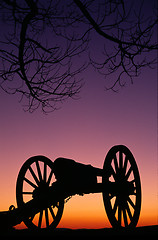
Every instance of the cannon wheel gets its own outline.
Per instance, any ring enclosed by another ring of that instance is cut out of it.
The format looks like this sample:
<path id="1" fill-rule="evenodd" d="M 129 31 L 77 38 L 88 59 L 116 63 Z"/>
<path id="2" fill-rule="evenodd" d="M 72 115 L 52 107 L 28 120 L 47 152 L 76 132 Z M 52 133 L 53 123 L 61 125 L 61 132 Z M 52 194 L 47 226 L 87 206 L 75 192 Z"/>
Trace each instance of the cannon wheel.
<path id="1" fill-rule="evenodd" d="M 39 191 L 41 186 L 47 187 L 52 185 L 53 181 L 55 181 L 55 178 L 53 168 L 53 162 L 49 159 L 43 156 L 35 156 L 30 158 L 23 164 L 23 165 L 20 170 L 17 180 L 16 189 L 16 195 L 17 203 L 18 207 L 20 207 L 25 203 L 33 199 L 33 193 L 35 189 Z M 62 216 L 63 211 L 64 207 L 64 200 L 59 200 L 61 201 L 57 202 L 56 206 L 47 206 L 49 207 L 43 210 L 42 210 L 38 213 L 37 214 L 26 219 L 25 217 L 24 221 L 25 225 L 29 228 L 35 229 L 38 228 L 55 228 L 58 224 Z"/>
<path id="2" fill-rule="evenodd" d="M 141 186 L 138 168 L 135 160 L 132 154 L 129 149 L 125 146 L 121 145 L 118 145 L 111 148 L 106 156 L 103 168 L 103 184 L 109 184 L 109 188 L 107 191 L 106 187 L 104 192 L 103 190 L 103 199 L 106 212 L 108 217 L 111 224 L 114 228 L 120 228 L 124 227 L 128 228 L 132 228 L 136 226 L 139 218 L 141 207 Z"/>

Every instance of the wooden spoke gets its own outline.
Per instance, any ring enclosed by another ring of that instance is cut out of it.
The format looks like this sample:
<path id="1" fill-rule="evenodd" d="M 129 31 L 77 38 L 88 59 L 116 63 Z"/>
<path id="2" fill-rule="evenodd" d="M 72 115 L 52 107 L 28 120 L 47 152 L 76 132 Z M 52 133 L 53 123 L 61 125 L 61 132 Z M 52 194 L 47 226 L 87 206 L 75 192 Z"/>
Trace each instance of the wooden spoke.
<path id="1" fill-rule="evenodd" d="M 128 182 L 132 183 L 135 183 L 136 180 L 134 179 Z"/>
<path id="2" fill-rule="evenodd" d="M 127 217 L 125 207 L 123 210 L 123 215 L 125 227 L 129 226 L 128 225 Z"/>
<path id="3" fill-rule="evenodd" d="M 55 219 L 55 215 L 53 210 L 51 206 L 49 208 L 51 214 L 53 218 L 54 219 Z"/>
<path id="4" fill-rule="evenodd" d="M 115 202 L 113 207 L 113 211 L 114 215 L 115 215 L 118 205 L 118 201 L 116 197 Z"/>
<path id="5" fill-rule="evenodd" d="M 43 214 L 43 210 L 41 211 L 40 212 L 38 224 L 38 228 L 41 228 L 42 220 Z"/>
<path id="6" fill-rule="evenodd" d="M 128 160 L 128 158 L 126 154 L 124 164 L 123 169 L 124 167 L 124 173 L 126 173 L 127 166 Z"/>
<path id="7" fill-rule="evenodd" d="M 34 188 L 38 187 L 28 179 L 25 177 L 24 176 L 24 180 L 30 185 Z"/>
<path id="8" fill-rule="evenodd" d="M 22 194 L 31 195 L 34 193 L 32 192 L 22 192 Z"/>
<path id="9" fill-rule="evenodd" d="M 135 206 L 133 202 L 129 196 L 127 200 L 129 203 L 133 208 L 134 210 L 135 208 Z"/>
<path id="10" fill-rule="evenodd" d="M 118 221 L 120 227 L 121 225 L 121 206 L 118 206 Z"/>
<path id="11" fill-rule="evenodd" d="M 39 181 L 36 175 L 30 165 L 29 168 L 28 168 L 35 181 L 37 184 L 38 186 L 39 182 Z"/>
<path id="12" fill-rule="evenodd" d="M 114 162 L 116 173 L 118 169 L 118 164 L 117 159 L 115 154 L 114 158 Z"/>
<path id="13" fill-rule="evenodd" d="M 131 194 L 129 195 L 135 195 L 136 197 L 137 193 L 137 189 L 138 188 L 134 187 L 134 192 Z"/>
<path id="14" fill-rule="evenodd" d="M 29 218 L 32 222 L 33 220 L 35 216 L 36 215 L 33 215 Z"/>
<path id="15" fill-rule="evenodd" d="M 48 164 L 44 163 L 44 168 L 43 179 L 46 183 L 47 175 L 47 165 Z"/>
<path id="16" fill-rule="evenodd" d="M 111 193 L 109 193 L 109 195 L 110 201 L 114 196 L 115 198 L 115 195 Z"/>
<path id="17" fill-rule="evenodd" d="M 40 162 L 36 161 L 36 166 L 39 178 L 40 181 L 42 181 L 42 176 L 40 168 L 39 163 Z"/>
<path id="18" fill-rule="evenodd" d="M 128 205 L 128 203 L 126 203 L 126 207 L 125 207 L 127 211 L 128 215 L 130 219 L 131 221 L 132 219 L 132 215 L 130 209 Z"/>
<path id="19" fill-rule="evenodd" d="M 116 174 L 112 166 L 111 167 L 110 169 L 111 173 L 112 177 L 113 175 L 114 180 L 116 180 Z"/>
<path id="20" fill-rule="evenodd" d="M 50 184 L 53 173 L 54 172 L 53 169 L 52 169 L 49 175 L 47 183 L 48 183 L 48 186 Z"/>
<path id="21" fill-rule="evenodd" d="M 119 153 L 119 168 L 122 169 L 123 165 L 123 154 L 121 150 Z"/>
<path id="22" fill-rule="evenodd" d="M 49 222 L 48 209 L 46 207 L 45 212 L 45 217 L 46 223 L 46 227 L 49 227 Z"/>
<path id="23" fill-rule="evenodd" d="M 126 179 L 127 181 L 132 171 L 132 167 L 131 165 L 126 175 Z"/>

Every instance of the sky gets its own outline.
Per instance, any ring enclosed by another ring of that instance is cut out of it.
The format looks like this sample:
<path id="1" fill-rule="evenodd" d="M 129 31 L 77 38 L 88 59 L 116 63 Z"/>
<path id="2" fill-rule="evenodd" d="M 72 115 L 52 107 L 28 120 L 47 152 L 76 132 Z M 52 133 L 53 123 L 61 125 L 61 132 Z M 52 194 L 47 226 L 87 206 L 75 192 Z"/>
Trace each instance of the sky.
<path id="1" fill-rule="evenodd" d="M 15 192 L 17 176 L 22 165 L 29 157 L 37 155 L 45 155 L 53 161 L 58 157 L 64 157 L 73 159 L 78 162 L 101 168 L 103 167 L 105 156 L 112 146 L 119 144 L 124 144 L 129 148 L 135 157 L 139 169 L 142 189 L 142 208 L 138 226 L 151 225 L 158 224 L 158 177 L 157 144 L 157 69 L 145 69 L 139 77 L 135 79 L 133 84 L 129 83 L 117 93 L 110 91 L 105 91 L 105 79 L 90 67 L 83 75 L 85 80 L 85 84 L 80 94 L 80 99 L 76 100 L 68 100 L 62 104 L 60 109 L 52 113 L 46 115 L 38 110 L 31 114 L 23 110 L 22 103 L 19 103 L 19 97 L 15 95 L 8 95 L 0 89 L 0 192 L 0 211 L 8 210 L 10 205 L 16 205 L 16 192 Z M 91 194 L 82 196 L 75 196 L 66 203 L 63 215 L 58 227 L 79 228 L 102 228 L 111 226 L 106 215 L 101 194 Z M 21 225 L 17 227 L 25 227 Z"/>

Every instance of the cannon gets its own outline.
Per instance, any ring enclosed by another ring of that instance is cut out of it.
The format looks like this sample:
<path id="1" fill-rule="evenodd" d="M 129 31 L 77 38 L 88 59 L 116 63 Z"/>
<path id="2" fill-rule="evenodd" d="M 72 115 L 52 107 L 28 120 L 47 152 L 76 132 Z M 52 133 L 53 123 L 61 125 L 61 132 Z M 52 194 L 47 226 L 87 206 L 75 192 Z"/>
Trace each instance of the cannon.
<path id="1" fill-rule="evenodd" d="M 102 193 L 105 210 L 112 227 L 117 228 L 135 228 L 138 222 L 141 208 L 141 186 L 138 168 L 134 157 L 130 150 L 125 145 L 116 145 L 110 149 L 105 158 L 103 169 L 98 168 L 88 165 L 78 163 L 73 160 L 64 158 L 58 158 L 53 162 L 45 156 L 34 156 L 28 159 L 22 166 L 18 175 L 16 186 L 16 191 L 17 209 L 12 205 L 10 206 L 9 211 L 0 212 L 0 228 L 12 227 L 22 222 L 22 220 L 29 229 L 56 228 L 62 216 L 64 208 L 64 204 L 73 196 L 77 194 L 82 195 L 92 193 Z M 97 181 L 100 177 L 101 181 Z"/>

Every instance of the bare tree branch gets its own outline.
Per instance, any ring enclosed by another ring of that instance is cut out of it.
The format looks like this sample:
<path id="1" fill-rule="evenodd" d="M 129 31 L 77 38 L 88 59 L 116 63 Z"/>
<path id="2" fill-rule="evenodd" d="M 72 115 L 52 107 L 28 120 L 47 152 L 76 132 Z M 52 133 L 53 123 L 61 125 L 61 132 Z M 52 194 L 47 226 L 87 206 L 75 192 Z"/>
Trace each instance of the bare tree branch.
<path id="1" fill-rule="evenodd" d="M 156 63 L 156 57 L 153 53 L 158 49 L 158 44 L 155 40 L 154 34 L 158 23 L 156 8 L 154 5 L 148 10 L 148 16 L 144 15 L 144 8 L 147 1 L 132 1 L 132 4 L 125 0 L 100 0 L 96 1 L 92 0 L 85 1 L 77 0 L 70 0 L 66 1 L 58 0 L 2 0 L 0 3 L 0 21 L 3 22 L 5 27 L 1 36 L 0 43 L 0 87 L 8 93 L 13 94 L 19 93 L 21 96 L 20 100 L 26 104 L 25 110 L 32 112 L 40 107 L 43 112 L 53 111 L 58 108 L 60 104 L 67 99 L 77 97 L 84 83 L 81 73 L 91 65 L 101 74 L 108 79 L 114 79 L 106 89 L 111 89 L 116 92 L 119 86 L 123 87 L 128 79 L 133 83 L 133 78 L 139 76 L 143 67 L 154 67 Z M 100 45 L 93 47 L 96 43 L 96 39 L 100 38 Z M 155 0 L 151 3 L 156 4 Z"/>
<path id="2" fill-rule="evenodd" d="M 106 40 L 108 40 L 114 44 L 113 52 L 109 54 L 106 47 L 104 49 L 104 54 L 105 60 L 102 62 L 98 62 L 90 56 L 90 61 L 94 68 L 98 70 L 102 74 L 106 77 L 113 74 L 113 73 L 117 72 L 117 77 L 113 84 L 107 89 L 111 89 L 115 91 L 115 87 L 119 84 L 122 88 L 125 84 L 124 80 L 122 83 L 123 74 L 133 82 L 133 77 L 140 75 L 140 70 L 144 67 L 150 67 L 154 66 L 157 62 L 156 56 L 152 59 L 147 59 L 146 55 L 150 52 L 158 49 L 158 43 L 152 41 L 154 29 L 156 30 L 158 22 L 157 15 L 153 20 L 149 19 L 146 20 L 142 19 L 142 15 L 141 11 L 143 6 L 144 1 L 138 6 L 138 10 L 135 18 L 136 23 L 132 23 L 132 19 L 130 19 L 129 14 L 133 5 L 133 1 L 131 8 L 130 6 L 127 12 L 125 5 L 126 1 L 104 1 L 107 11 L 109 9 L 107 16 L 113 15 L 114 19 L 112 24 L 104 23 L 106 16 L 103 19 L 101 23 L 98 23 L 91 15 L 84 4 L 79 0 L 74 0 L 74 1 L 90 24 L 92 25 L 92 29 L 98 34 Z M 107 34 L 108 31 L 111 34 Z"/>

